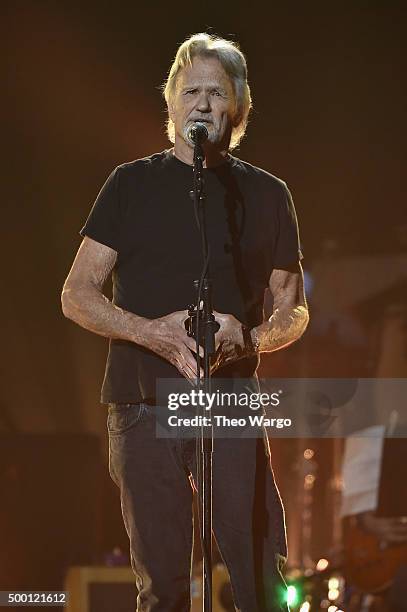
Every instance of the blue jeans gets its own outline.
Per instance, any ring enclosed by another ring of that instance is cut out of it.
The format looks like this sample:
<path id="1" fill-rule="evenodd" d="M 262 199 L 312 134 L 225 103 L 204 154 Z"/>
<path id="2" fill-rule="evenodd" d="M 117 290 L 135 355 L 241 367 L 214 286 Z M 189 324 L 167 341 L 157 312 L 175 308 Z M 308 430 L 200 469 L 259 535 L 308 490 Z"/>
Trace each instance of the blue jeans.
<path id="1" fill-rule="evenodd" d="M 193 535 L 192 516 L 193 486 L 196 481 L 196 443 L 194 439 L 181 439 L 157 438 L 155 430 L 155 407 L 143 404 L 109 404 L 107 422 L 109 438 L 109 473 L 120 490 L 123 519 L 129 537 L 131 561 L 138 589 L 137 612 L 189 612 L 191 604 L 190 581 Z M 213 457 L 213 530 L 219 549 L 229 571 L 235 605 L 240 612 L 288 612 L 288 606 L 284 601 L 286 589 L 281 571 L 286 555 L 284 512 L 271 467 L 267 437 L 265 431 L 262 438 L 229 439 L 215 438 Z"/>

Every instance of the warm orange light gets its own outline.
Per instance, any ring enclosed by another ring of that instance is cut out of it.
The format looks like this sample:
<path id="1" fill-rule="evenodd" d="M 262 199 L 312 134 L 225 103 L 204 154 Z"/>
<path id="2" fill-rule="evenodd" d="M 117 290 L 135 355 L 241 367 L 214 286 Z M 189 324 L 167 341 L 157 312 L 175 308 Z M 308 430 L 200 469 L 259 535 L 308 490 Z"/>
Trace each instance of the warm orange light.
<path id="1" fill-rule="evenodd" d="M 337 599 L 339 596 L 339 590 L 337 589 L 330 589 L 328 593 L 328 597 L 330 601 Z M 336 611 L 336 608 L 335 609 Z"/>
<path id="2" fill-rule="evenodd" d="M 317 562 L 316 569 L 318 571 L 324 571 L 329 566 L 329 562 L 327 559 L 323 558 L 322 558 Z"/>

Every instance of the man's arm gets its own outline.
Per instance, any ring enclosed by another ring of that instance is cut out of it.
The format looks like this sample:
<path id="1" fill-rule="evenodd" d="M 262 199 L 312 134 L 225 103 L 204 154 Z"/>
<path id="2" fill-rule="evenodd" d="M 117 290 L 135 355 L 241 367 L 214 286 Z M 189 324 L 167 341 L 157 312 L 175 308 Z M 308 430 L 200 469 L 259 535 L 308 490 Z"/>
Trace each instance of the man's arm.
<path id="1" fill-rule="evenodd" d="M 196 379 L 196 362 L 191 352 L 195 347 L 194 341 L 187 336 L 183 321 L 188 317 L 187 311 L 181 311 L 153 320 L 142 317 L 114 305 L 103 293 L 103 287 L 116 262 L 117 254 L 114 250 L 85 236 L 64 285 L 61 298 L 64 315 L 83 327 L 102 336 L 130 341 L 153 351 L 171 363 L 187 378 Z"/>
<path id="2" fill-rule="evenodd" d="M 104 285 L 116 262 L 117 254 L 114 250 L 89 238 L 85 237 L 79 249 L 64 285 L 61 297 L 62 309 L 65 316 L 88 330 L 104 336 L 136 342 L 142 344 L 144 337 L 144 330 L 147 320 L 125 311 L 111 303 L 102 292 Z"/>
<path id="3" fill-rule="evenodd" d="M 290 271 L 277 269 L 272 272 L 269 283 L 269 287 L 273 297 L 273 313 L 269 319 L 251 330 L 251 341 L 256 352 L 270 352 L 278 350 L 291 344 L 301 337 L 308 325 L 309 315 L 304 290 L 304 282 L 301 264 L 299 263 Z"/>
<path id="4" fill-rule="evenodd" d="M 274 299 L 272 315 L 268 320 L 246 333 L 244 327 L 233 315 L 215 312 L 215 317 L 221 326 L 215 337 L 217 352 L 213 365 L 213 370 L 243 357 L 265 352 L 272 352 L 288 346 L 301 337 L 307 326 L 309 318 L 304 289 L 303 271 L 300 262 L 289 271 L 277 269 L 273 270 L 269 282 L 269 287 Z"/>

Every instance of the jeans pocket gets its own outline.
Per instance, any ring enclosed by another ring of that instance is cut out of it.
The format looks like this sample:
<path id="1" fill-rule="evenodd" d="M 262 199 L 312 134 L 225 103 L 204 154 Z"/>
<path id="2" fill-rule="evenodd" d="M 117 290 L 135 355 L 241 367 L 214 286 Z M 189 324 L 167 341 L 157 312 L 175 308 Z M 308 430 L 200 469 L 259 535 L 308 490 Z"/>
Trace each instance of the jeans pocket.
<path id="1" fill-rule="evenodd" d="M 128 403 L 124 404 L 109 404 L 108 408 L 107 423 L 107 427 L 109 435 L 114 436 L 123 434 L 137 425 L 145 411 L 145 407 L 143 403 L 131 404 L 133 403 Z"/>

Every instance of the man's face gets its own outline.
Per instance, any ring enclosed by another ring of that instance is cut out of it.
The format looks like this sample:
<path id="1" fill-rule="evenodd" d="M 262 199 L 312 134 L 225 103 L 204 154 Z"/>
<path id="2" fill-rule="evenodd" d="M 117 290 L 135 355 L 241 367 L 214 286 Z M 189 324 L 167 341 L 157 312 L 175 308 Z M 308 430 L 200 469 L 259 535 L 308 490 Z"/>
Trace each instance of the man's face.
<path id="1" fill-rule="evenodd" d="M 177 78 L 175 95 L 169 106 L 169 115 L 174 123 L 176 138 L 181 138 L 187 142 L 186 133 L 191 124 L 197 121 L 204 122 L 208 130 L 210 142 L 221 147 L 225 145 L 228 149 L 232 127 L 239 123 L 235 108 L 236 108 L 233 85 L 221 64 L 216 58 L 205 58 L 195 57 L 191 66 L 187 66 L 180 71 Z"/>

